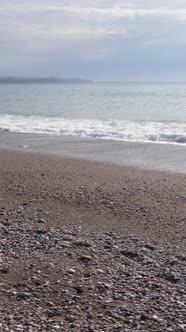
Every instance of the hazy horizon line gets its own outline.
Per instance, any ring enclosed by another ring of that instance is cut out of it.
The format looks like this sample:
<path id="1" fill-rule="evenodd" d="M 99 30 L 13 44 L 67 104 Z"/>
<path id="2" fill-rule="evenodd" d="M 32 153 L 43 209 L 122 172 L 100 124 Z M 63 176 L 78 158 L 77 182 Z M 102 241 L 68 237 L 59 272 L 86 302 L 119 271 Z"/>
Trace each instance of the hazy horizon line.
<path id="1" fill-rule="evenodd" d="M 37 76 L 31 76 L 27 75 L 22 76 L 10 75 L 0 75 L 0 80 L 12 79 L 19 80 L 24 79 L 33 80 L 31 79 L 40 80 L 47 80 L 51 79 L 56 80 L 64 80 L 68 81 L 73 80 L 91 81 L 93 83 L 106 83 L 104 84 L 115 83 L 134 84 L 146 84 L 151 84 L 155 83 L 162 84 L 168 84 L 166 83 L 173 84 L 178 83 L 182 84 L 186 83 L 186 79 L 185 81 L 177 80 L 111 80 L 113 79 L 107 80 L 98 80 L 90 78 L 78 77 L 73 77 L 51 76 L 43 76 L 45 75 Z"/>

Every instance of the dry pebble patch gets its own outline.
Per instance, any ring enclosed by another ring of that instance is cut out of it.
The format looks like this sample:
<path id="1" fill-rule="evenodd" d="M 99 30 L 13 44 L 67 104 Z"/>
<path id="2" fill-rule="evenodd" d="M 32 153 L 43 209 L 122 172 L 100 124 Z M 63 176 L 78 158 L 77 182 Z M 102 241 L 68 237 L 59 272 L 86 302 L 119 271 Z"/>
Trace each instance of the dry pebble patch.
<path id="1" fill-rule="evenodd" d="M 186 252 L 176 247 L 171 247 L 165 244 L 161 246 L 154 242 L 131 236 L 126 236 L 114 231 L 88 231 L 76 225 L 63 226 L 54 228 L 48 225 L 43 218 L 36 220 L 28 220 L 23 211 L 19 209 L 0 209 L 0 331 L 16 332 L 59 331 L 94 332 L 136 331 L 151 332 L 165 331 L 170 332 L 186 331 Z"/>

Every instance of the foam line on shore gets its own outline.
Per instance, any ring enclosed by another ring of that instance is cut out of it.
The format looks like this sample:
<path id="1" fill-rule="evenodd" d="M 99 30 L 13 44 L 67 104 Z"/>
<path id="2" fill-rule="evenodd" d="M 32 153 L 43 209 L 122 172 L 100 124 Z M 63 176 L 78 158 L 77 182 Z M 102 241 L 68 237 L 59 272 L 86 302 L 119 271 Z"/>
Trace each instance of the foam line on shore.
<path id="1" fill-rule="evenodd" d="M 186 145 L 186 123 L 174 122 L 163 122 L 141 121 L 112 120 L 104 120 L 106 121 L 91 119 L 69 119 L 57 117 L 26 116 L 18 115 L 12 115 L 0 114 L 0 130 L 4 130 L 12 132 L 24 133 L 43 134 L 65 136 L 71 136 L 85 138 L 98 138 L 108 140 L 108 139 L 113 140 L 144 142 L 168 143 Z"/>

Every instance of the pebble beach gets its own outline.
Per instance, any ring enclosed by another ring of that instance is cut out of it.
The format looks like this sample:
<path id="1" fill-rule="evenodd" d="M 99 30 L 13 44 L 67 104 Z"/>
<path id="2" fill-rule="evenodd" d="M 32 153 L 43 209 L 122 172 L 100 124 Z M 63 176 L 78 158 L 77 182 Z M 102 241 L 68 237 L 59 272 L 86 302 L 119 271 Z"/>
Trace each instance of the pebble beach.
<path id="1" fill-rule="evenodd" d="M 19 332 L 55 331 L 98 332 L 132 331 L 155 332 L 163 331 L 168 332 L 186 331 L 186 178 L 185 174 L 160 171 L 155 171 L 96 162 L 31 153 L 0 150 L 0 157 L 0 327 L 0 331 Z"/>

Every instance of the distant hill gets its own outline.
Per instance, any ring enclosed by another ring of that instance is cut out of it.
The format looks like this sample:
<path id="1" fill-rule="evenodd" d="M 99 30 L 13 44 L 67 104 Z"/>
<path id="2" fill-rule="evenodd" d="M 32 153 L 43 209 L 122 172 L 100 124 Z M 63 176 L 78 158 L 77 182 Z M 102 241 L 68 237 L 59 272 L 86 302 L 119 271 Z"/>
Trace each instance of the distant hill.
<path id="1" fill-rule="evenodd" d="M 6 76 L 8 77 L 0 77 L 0 84 L 13 84 L 20 83 L 24 84 L 28 83 L 37 84 L 60 84 L 82 84 L 93 83 L 93 81 L 85 79 L 77 78 L 72 78 L 68 79 L 52 77 L 13 77 L 9 76 L 11 77 Z"/>

